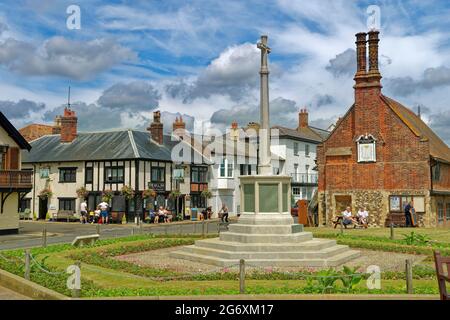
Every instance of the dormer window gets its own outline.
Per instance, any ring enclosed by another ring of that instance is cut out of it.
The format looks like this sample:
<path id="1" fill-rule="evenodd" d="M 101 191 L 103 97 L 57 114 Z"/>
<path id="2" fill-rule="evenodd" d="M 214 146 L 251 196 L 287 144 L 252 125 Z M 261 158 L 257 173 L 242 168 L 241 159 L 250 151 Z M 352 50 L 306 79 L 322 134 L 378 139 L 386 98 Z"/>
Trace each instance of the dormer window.
<path id="1" fill-rule="evenodd" d="M 357 144 L 358 156 L 358 162 L 376 162 L 376 139 L 370 134 L 365 134 L 367 135 L 362 135 L 356 140 Z"/>

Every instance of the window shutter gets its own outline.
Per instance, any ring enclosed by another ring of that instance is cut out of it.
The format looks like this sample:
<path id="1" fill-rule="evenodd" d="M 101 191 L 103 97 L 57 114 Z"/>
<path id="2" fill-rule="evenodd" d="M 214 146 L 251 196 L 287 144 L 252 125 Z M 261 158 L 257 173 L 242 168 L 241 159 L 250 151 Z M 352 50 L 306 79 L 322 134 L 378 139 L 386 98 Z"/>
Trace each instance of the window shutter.
<path id="1" fill-rule="evenodd" d="M 17 170 L 19 169 L 19 155 L 20 149 L 16 147 L 10 147 L 7 152 L 6 159 L 6 169 Z"/>

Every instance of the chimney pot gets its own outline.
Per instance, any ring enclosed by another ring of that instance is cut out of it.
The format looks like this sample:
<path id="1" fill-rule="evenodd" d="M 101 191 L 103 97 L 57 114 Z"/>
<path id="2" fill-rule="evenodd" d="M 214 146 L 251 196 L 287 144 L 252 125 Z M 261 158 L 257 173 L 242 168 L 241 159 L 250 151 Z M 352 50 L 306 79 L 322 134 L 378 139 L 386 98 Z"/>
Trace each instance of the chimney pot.
<path id="1" fill-rule="evenodd" d="M 298 129 L 303 128 L 309 127 L 308 126 L 308 112 L 306 108 L 304 108 L 300 110 L 299 115 L 299 124 Z"/>
<path id="2" fill-rule="evenodd" d="M 75 113 L 76 112 L 68 108 L 64 108 L 64 115 L 60 117 L 55 119 L 56 123 L 59 119 L 60 128 L 56 125 L 53 132 L 60 132 L 61 136 L 60 137 L 60 141 L 64 143 L 69 143 L 73 141 L 77 136 L 77 118 Z"/>
<path id="3" fill-rule="evenodd" d="M 160 116 L 160 111 L 157 111 L 153 112 L 153 121 L 147 129 L 150 133 L 152 138 L 156 143 L 161 144 L 163 143 L 163 125 L 160 120 L 161 114 Z"/>
<path id="4" fill-rule="evenodd" d="M 185 128 L 185 124 L 183 121 L 181 115 L 178 119 L 178 115 L 173 123 L 173 132 L 177 134 L 178 135 L 184 135 Z"/>

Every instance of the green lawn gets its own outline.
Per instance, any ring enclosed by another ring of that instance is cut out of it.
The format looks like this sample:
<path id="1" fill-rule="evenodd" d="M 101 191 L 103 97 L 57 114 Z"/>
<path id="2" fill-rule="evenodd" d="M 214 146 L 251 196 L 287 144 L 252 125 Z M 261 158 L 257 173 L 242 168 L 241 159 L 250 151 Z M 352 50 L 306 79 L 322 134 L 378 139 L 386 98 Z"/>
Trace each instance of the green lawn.
<path id="1" fill-rule="evenodd" d="M 31 280 L 68 296 L 70 293 L 65 287 L 67 276 L 63 271 L 76 261 L 81 261 L 82 281 L 82 297 L 89 297 L 163 295 L 237 294 L 239 294 L 239 282 L 236 273 L 223 271 L 206 274 L 189 275 L 172 271 L 139 266 L 112 258 L 119 255 L 147 251 L 174 246 L 192 244 L 199 237 L 187 236 L 162 236 L 142 235 L 98 241 L 95 245 L 81 248 L 74 248 L 69 245 L 57 245 L 32 249 L 32 254 L 47 269 L 53 272 L 61 272 L 57 275 L 49 275 L 33 267 L 31 275 Z M 322 293 L 328 285 L 330 293 L 348 293 L 338 275 L 332 285 L 321 280 L 330 278 L 318 278 L 319 275 L 329 275 L 344 271 L 330 270 L 318 271 L 299 270 L 296 274 L 277 272 L 249 273 L 246 278 L 246 294 L 285 294 Z M 381 290 L 367 290 L 365 275 L 351 277 L 357 280 L 350 293 L 402 294 L 407 291 L 403 273 L 382 273 Z M 414 275 L 414 286 L 416 294 L 438 294 L 438 289 L 433 273 L 417 271 Z M 0 259 L 0 268 L 23 277 L 23 251 L 19 250 L 1 251 L 0 253 L 15 262 Z M 368 242 L 374 242 L 373 237 L 386 237 L 386 229 L 370 229 L 368 230 L 348 230 L 349 236 L 344 236 L 344 240 L 352 240 L 353 236 L 364 242 L 365 237 L 369 237 Z M 326 229 L 313 229 L 314 235 L 330 237 L 335 236 L 336 230 Z M 445 237 L 437 233 L 433 236 Z M 351 270 L 350 274 L 355 274 L 356 270 Z M 175 278 L 168 280 L 168 276 Z"/>
<path id="2" fill-rule="evenodd" d="M 402 239 L 404 234 L 409 234 L 412 232 L 423 235 L 427 235 L 432 240 L 444 243 L 450 243 L 450 228 L 394 228 L 394 238 L 398 240 Z M 371 236 L 369 237 L 390 238 L 390 228 L 379 228 L 357 229 L 353 229 L 349 227 L 348 229 L 344 229 L 344 234 L 353 236 L 358 237 L 364 237 Z M 329 227 L 309 228 L 305 228 L 306 231 L 314 232 L 313 233 L 314 236 L 319 237 L 322 235 L 332 235 L 341 233 L 339 225 L 336 229 Z"/>

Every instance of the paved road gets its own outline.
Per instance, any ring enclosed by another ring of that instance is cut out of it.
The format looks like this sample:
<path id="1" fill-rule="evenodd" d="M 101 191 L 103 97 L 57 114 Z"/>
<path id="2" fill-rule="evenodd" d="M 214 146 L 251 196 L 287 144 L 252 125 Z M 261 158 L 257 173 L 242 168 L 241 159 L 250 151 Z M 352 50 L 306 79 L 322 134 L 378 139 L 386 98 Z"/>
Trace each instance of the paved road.
<path id="1" fill-rule="evenodd" d="M 11 290 L 4 287 L 0 286 L 0 300 L 31 300 L 30 298 L 19 294 Z"/>
<path id="2" fill-rule="evenodd" d="M 20 221 L 20 230 L 18 235 L 6 235 L 0 236 L 0 250 L 24 248 L 42 246 L 42 231 L 45 227 L 47 231 L 47 244 L 66 243 L 71 243 L 76 236 L 92 234 L 96 234 L 96 225 L 82 224 L 75 222 L 51 222 L 29 221 Z M 142 229 L 133 224 L 122 225 L 116 224 L 104 225 L 100 225 L 100 232 L 101 238 L 108 238 L 121 237 L 141 233 L 139 232 L 159 234 L 202 234 L 202 222 L 189 222 L 160 224 L 156 225 L 152 224 L 143 224 Z M 205 223 L 205 233 L 209 234 L 213 233 L 217 234 L 219 227 L 219 222 L 216 218 L 215 220 L 210 220 Z M 226 230 L 226 226 L 221 225 L 221 230 Z"/>

